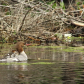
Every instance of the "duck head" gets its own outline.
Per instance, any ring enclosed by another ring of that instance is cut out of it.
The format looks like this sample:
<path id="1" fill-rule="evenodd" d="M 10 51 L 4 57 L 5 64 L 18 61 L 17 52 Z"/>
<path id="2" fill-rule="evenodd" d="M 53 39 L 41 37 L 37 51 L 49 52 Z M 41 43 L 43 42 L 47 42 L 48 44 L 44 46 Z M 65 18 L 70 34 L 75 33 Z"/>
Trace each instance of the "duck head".
<path id="1" fill-rule="evenodd" d="M 16 46 L 16 50 L 17 50 L 19 54 L 23 51 L 23 46 L 26 44 L 22 41 L 18 42 L 17 42 Z"/>

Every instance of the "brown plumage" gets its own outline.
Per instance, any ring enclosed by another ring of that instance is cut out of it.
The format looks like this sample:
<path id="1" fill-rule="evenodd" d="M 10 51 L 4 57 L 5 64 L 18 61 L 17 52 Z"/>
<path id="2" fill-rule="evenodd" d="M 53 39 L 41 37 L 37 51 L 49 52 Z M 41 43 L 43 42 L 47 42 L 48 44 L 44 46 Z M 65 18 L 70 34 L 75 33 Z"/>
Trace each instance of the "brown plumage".
<path id="1" fill-rule="evenodd" d="M 23 41 L 17 42 L 16 47 L 16 49 L 20 55 L 20 52 L 24 51 L 23 50 L 22 46 L 23 47 L 24 46 L 24 42 Z"/>

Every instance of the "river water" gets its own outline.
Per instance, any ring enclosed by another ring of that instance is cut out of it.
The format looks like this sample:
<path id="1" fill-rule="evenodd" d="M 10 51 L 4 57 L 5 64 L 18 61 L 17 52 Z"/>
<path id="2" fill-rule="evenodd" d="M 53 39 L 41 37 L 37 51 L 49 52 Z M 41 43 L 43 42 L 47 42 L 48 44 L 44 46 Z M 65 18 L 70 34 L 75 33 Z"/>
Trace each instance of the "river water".
<path id="1" fill-rule="evenodd" d="M 84 56 L 83 47 L 76 47 L 60 46 L 33 46 L 31 47 L 27 47 L 24 49 L 26 53 L 28 56 L 29 60 L 25 62 L 9 62 L 11 63 L 4 62 L 0 62 L 0 84 L 84 84 Z"/>

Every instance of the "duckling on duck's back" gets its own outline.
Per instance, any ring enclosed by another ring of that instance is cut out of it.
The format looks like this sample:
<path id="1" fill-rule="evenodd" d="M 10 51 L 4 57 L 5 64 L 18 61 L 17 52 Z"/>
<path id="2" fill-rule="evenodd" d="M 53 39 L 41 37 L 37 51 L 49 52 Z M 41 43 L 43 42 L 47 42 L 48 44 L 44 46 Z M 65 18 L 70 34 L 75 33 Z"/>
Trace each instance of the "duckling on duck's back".
<path id="1" fill-rule="evenodd" d="M 19 41 L 21 42 L 17 42 L 15 50 L 12 50 L 12 54 L 9 56 L 1 60 L 0 61 L 26 61 L 28 58 L 26 54 L 23 49 L 24 43 L 25 42 Z"/>

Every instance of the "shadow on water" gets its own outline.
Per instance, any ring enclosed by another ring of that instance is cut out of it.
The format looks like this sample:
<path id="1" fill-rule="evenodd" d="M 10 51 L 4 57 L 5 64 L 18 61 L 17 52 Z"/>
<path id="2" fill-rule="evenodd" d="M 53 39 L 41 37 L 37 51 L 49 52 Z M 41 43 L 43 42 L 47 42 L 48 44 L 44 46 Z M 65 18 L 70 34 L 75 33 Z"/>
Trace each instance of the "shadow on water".
<path id="1" fill-rule="evenodd" d="M 76 48 L 71 47 L 59 46 L 39 46 L 35 47 L 35 46 L 33 47 L 29 47 L 25 49 L 26 52 L 29 58 L 30 59 L 26 62 L 10 62 L 12 63 L 2 62 L 0 64 L 0 83 L 3 84 L 84 84 L 84 59 L 83 55 L 84 57 L 83 49 L 79 47 L 74 47 Z"/>

